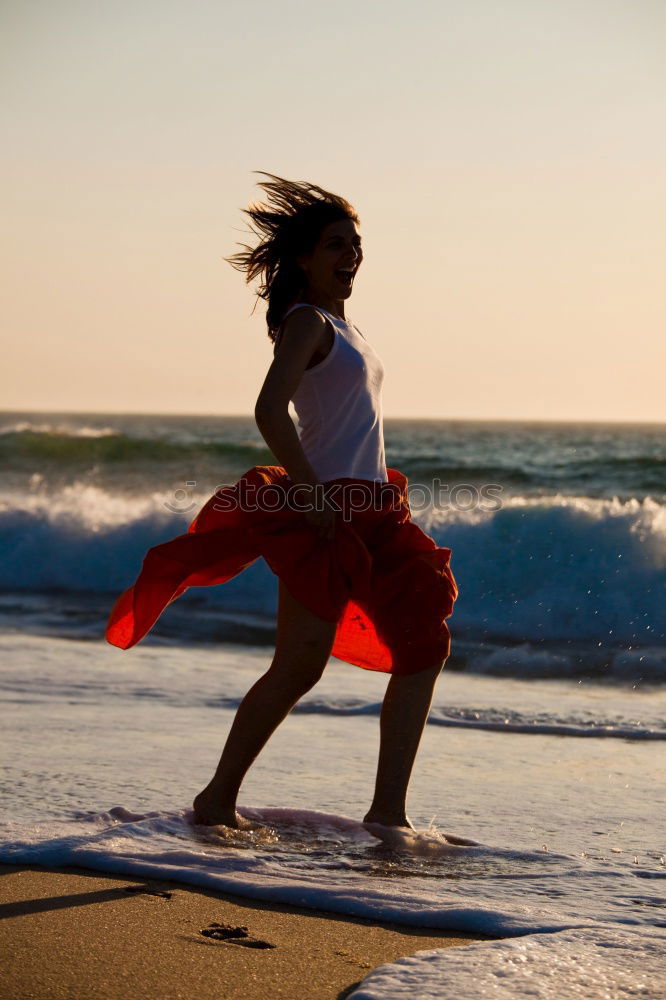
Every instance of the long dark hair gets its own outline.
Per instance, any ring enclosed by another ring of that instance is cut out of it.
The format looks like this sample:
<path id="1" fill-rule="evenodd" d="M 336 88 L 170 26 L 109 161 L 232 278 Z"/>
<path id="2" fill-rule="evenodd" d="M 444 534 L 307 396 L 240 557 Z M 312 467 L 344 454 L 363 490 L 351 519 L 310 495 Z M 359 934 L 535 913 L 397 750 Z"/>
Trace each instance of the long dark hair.
<path id="1" fill-rule="evenodd" d="M 308 182 L 294 182 L 263 171 L 253 171 L 272 179 L 257 184 L 267 193 L 267 204 L 253 203 L 243 212 L 250 218 L 250 231 L 261 239 L 254 247 L 241 243 L 244 250 L 224 259 L 238 270 L 244 272 L 248 284 L 256 278 L 261 278 L 256 297 L 267 301 L 266 319 L 269 338 L 274 341 L 284 314 L 288 307 L 306 288 L 306 276 L 297 263 L 297 258 L 314 250 L 324 228 L 330 223 L 350 219 L 358 224 L 360 220 L 355 210 L 347 200 Z"/>

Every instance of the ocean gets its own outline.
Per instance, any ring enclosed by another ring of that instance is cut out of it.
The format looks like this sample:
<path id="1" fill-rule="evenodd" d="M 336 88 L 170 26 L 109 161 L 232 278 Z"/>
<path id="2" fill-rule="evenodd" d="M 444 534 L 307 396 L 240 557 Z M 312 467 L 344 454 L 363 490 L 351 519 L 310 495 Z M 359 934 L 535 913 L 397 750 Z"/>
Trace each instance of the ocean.
<path id="1" fill-rule="evenodd" d="M 297 706 L 252 768 L 241 793 L 240 810 L 267 823 L 267 833 L 234 833 L 191 826 L 191 798 L 210 778 L 239 699 L 271 661 L 277 581 L 262 560 L 222 587 L 191 590 L 170 606 L 142 644 L 124 653 L 103 641 L 105 620 L 117 594 L 135 580 L 147 549 L 184 531 L 210 494 L 257 464 L 276 464 L 250 417 L 0 413 L 0 632 L 3 745 L 0 860 L 155 876 L 259 898 L 428 927 L 477 932 L 498 940 L 424 953 L 373 971 L 353 997 L 454 996 L 541 997 L 666 997 L 666 685 L 666 457 L 664 426 L 385 420 L 387 464 L 407 475 L 414 519 L 441 545 L 449 547 L 461 593 L 452 619 L 453 652 L 437 688 L 410 791 L 409 814 L 418 831 L 376 840 L 359 823 L 370 800 L 378 743 L 378 716 L 386 678 L 332 659 L 322 681 Z"/>

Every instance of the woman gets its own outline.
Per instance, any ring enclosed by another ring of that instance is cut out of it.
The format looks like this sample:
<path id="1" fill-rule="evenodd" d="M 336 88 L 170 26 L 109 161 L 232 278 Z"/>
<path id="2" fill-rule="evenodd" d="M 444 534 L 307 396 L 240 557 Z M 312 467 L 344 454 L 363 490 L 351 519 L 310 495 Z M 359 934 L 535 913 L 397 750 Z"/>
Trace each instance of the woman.
<path id="1" fill-rule="evenodd" d="M 268 204 L 252 204 L 247 211 L 259 242 L 228 259 L 251 280 L 261 277 L 258 295 L 268 302 L 266 320 L 275 355 L 255 405 L 256 425 L 281 466 L 253 467 L 237 483 L 211 497 L 186 534 L 148 552 L 139 580 L 116 602 L 107 631 L 109 641 L 126 649 L 145 635 L 165 606 L 190 587 L 223 583 L 262 555 L 278 577 L 277 643 L 271 666 L 249 691 L 239 707 L 214 776 L 193 802 L 195 823 L 242 828 L 251 824 L 237 813 L 236 800 L 246 772 L 279 724 L 322 674 L 331 653 L 353 664 L 390 673 L 380 718 L 380 750 L 374 796 L 364 823 L 411 828 L 405 809 L 408 784 L 436 681 L 451 648 L 445 618 L 451 613 L 458 589 L 449 567 L 450 550 L 440 548 L 411 521 L 404 475 L 385 466 L 381 402 L 383 367 L 378 355 L 344 314 L 363 255 L 358 215 L 346 200 L 312 184 L 292 182 L 268 173 L 271 180 L 260 184 L 268 196 Z M 282 507 L 256 501 L 264 487 L 287 499 Z M 287 410 L 292 399 L 299 419 L 299 435 Z"/>

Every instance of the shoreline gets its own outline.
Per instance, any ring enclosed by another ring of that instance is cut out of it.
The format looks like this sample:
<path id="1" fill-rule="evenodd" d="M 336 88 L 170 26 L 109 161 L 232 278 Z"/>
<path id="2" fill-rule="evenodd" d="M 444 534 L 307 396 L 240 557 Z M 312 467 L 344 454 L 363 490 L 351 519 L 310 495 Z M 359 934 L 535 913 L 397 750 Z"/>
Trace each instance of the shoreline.
<path id="1" fill-rule="evenodd" d="M 498 940 L 477 934 L 423 929 L 280 904 L 267 903 L 159 879 L 116 876 L 86 869 L 0 864 L 0 950 L 4 956 L 0 978 L 0 995 L 14 998 L 65 998 L 111 1000 L 122 996 L 150 1000 L 168 1000 L 196 996 L 198 1000 L 224 1000 L 242 996 L 244 1000 L 264 1000 L 269 996 L 315 1000 L 343 1000 L 373 968 L 420 950 L 464 946 L 475 941 Z"/>

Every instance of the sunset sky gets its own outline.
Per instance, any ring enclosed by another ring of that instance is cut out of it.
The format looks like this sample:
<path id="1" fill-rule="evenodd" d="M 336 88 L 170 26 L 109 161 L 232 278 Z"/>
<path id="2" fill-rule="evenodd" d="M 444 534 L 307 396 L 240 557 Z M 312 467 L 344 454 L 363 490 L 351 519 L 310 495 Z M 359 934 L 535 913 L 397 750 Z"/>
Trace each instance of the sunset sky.
<path id="1" fill-rule="evenodd" d="M 6 199 L 3 246 L 2 409 L 250 414 L 271 358 L 263 311 L 241 275 L 223 261 L 246 236 L 242 208 L 261 195 L 254 169 L 314 182 L 347 197 L 359 211 L 366 256 L 347 310 L 386 365 L 385 417 L 665 421 L 666 317 L 666 6 L 659 0 L 413 0 L 338 0 L 334 3 L 135 0 L 103 4 L 89 0 L 7 0 L 1 13 L 3 184 Z"/>

